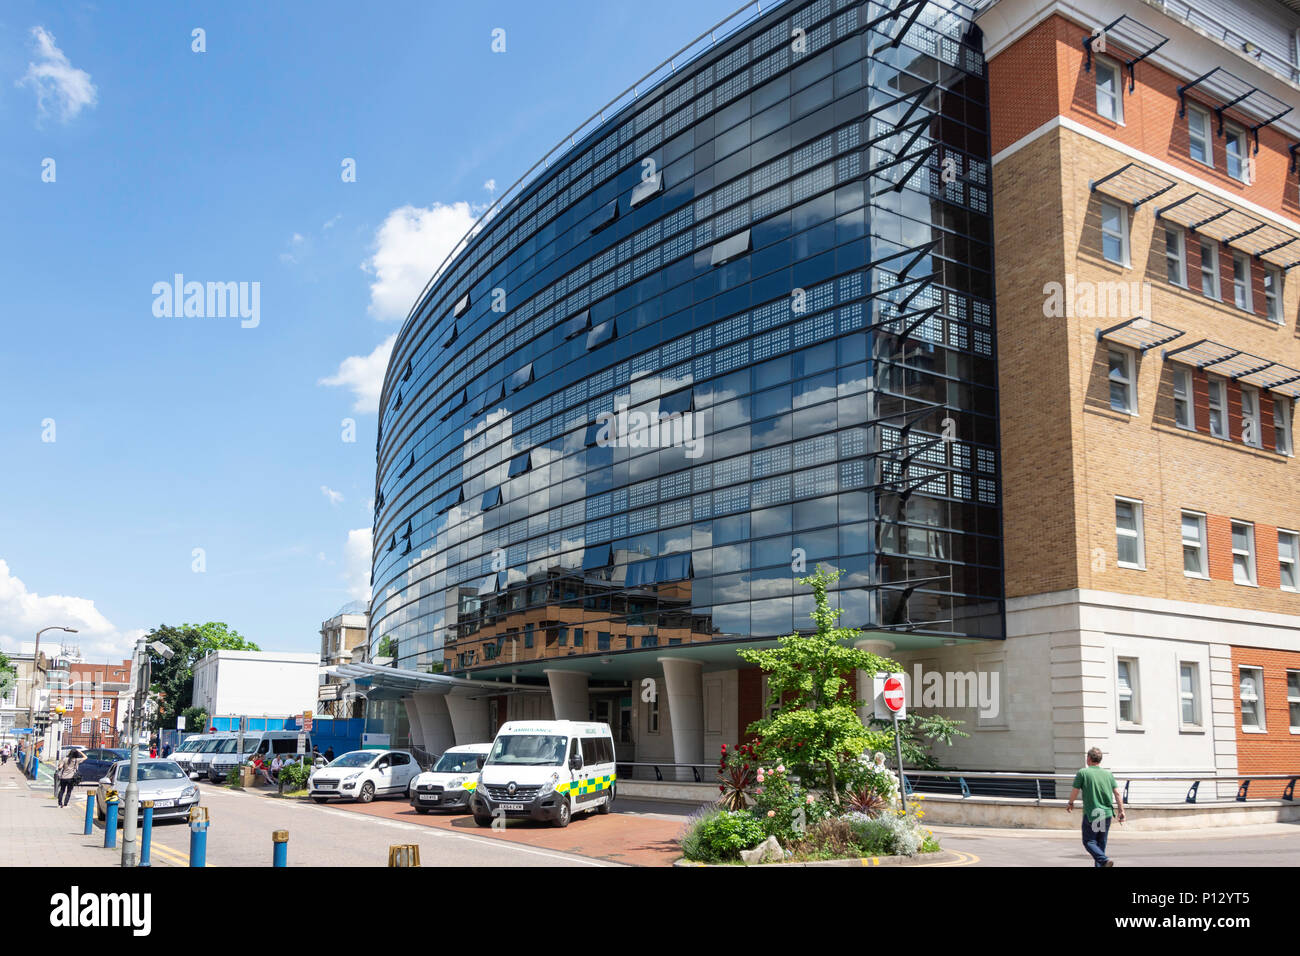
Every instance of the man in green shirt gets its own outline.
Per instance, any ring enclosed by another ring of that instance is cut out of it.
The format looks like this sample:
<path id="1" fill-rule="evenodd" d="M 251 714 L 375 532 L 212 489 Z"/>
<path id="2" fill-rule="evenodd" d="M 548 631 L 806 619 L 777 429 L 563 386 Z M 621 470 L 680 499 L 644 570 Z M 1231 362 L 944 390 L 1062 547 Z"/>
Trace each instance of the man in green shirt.
<path id="1" fill-rule="evenodd" d="M 1087 766 L 1079 770 L 1074 778 L 1066 812 L 1072 812 L 1078 795 L 1083 794 L 1084 817 L 1081 828 L 1084 848 L 1093 858 L 1096 867 L 1110 867 L 1114 864 L 1106 855 L 1107 838 L 1112 820 L 1116 815 L 1121 824 L 1126 817 L 1118 785 L 1113 775 L 1100 766 L 1103 755 L 1099 748 L 1093 747 L 1087 752 Z M 1112 795 L 1114 799 L 1114 810 L 1112 806 Z"/>

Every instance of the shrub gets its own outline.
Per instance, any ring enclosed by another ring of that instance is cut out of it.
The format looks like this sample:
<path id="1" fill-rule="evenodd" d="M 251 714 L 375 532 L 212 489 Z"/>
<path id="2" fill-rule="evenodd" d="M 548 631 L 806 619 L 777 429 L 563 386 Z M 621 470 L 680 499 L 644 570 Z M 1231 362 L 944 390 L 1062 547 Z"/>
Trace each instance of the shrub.
<path id="1" fill-rule="evenodd" d="M 801 839 L 809 827 L 830 814 L 829 805 L 804 788 L 799 780 L 791 776 L 782 763 L 774 767 L 761 768 L 757 771 L 753 813 L 767 835 L 776 836 L 782 844 Z"/>
<path id="2" fill-rule="evenodd" d="M 841 817 L 852 827 L 856 839 L 866 855 L 895 855 L 914 856 L 921 852 L 929 852 L 939 848 L 931 832 L 924 828 L 916 814 L 912 812 L 894 811 L 871 817 L 863 813 L 851 812 Z"/>
<path id="3" fill-rule="evenodd" d="M 295 762 L 284 765 L 279 772 L 280 778 L 283 782 L 283 791 L 288 792 L 301 790 L 306 788 L 308 779 L 313 769 L 309 761 L 301 764 Z"/>
<path id="4" fill-rule="evenodd" d="M 746 811 L 730 811 L 719 807 L 711 808 L 689 822 L 680 842 L 686 859 L 704 862 L 724 862 L 737 860 L 741 851 L 751 849 L 766 838 L 766 833 L 752 814 Z"/>
<path id="5" fill-rule="evenodd" d="M 741 744 L 729 753 L 724 743 L 721 750 L 719 773 L 721 781 L 719 787 L 720 795 L 718 803 L 727 810 L 745 810 L 755 795 L 757 759 L 753 747 L 748 744 Z"/>

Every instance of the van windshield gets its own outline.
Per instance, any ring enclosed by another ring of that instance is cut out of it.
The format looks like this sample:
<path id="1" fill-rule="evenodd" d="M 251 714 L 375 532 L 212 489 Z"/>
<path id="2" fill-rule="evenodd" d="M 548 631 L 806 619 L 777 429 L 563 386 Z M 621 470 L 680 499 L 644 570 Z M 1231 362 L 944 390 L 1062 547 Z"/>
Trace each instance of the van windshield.
<path id="1" fill-rule="evenodd" d="M 231 738 L 231 739 L 223 741 L 217 751 L 219 754 L 226 754 L 235 753 L 238 745 L 238 738 Z"/>
<path id="2" fill-rule="evenodd" d="M 438 760 L 433 769 L 434 772 L 452 773 L 465 772 L 472 772 L 478 769 L 478 759 L 482 755 L 470 752 L 448 753 L 443 754 Z"/>
<path id="3" fill-rule="evenodd" d="M 553 766 L 563 764 L 567 746 L 567 738 L 562 736 L 535 734 L 514 734 L 506 736 L 498 736 L 486 761 L 487 765 Z"/>
<path id="4" fill-rule="evenodd" d="M 216 739 L 206 742 L 202 747 L 200 752 L 205 753 L 211 753 L 217 751 L 225 741 L 224 739 Z"/>

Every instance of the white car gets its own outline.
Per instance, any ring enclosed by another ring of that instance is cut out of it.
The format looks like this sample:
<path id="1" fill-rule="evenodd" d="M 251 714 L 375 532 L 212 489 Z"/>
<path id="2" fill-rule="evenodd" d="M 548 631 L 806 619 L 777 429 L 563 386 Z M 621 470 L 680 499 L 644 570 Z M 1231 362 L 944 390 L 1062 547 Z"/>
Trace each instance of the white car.
<path id="1" fill-rule="evenodd" d="M 412 806 L 422 815 L 434 809 L 469 810 L 469 794 L 474 789 L 480 771 L 491 748 L 491 743 L 452 746 L 440 756 L 431 770 L 421 773 L 413 779 L 408 795 Z"/>
<path id="2" fill-rule="evenodd" d="M 308 780 L 309 796 L 318 803 L 323 803 L 332 798 L 344 798 L 367 804 L 378 796 L 406 795 L 412 779 L 420 772 L 418 764 L 409 752 L 400 750 L 360 750 L 343 754 L 327 765 L 313 771 Z"/>

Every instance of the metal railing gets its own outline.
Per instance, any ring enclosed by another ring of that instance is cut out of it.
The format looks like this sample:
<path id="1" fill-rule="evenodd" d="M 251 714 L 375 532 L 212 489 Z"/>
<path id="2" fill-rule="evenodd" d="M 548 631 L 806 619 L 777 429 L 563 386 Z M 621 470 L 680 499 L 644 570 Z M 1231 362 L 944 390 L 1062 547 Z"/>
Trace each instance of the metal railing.
<path id="1" fill-rule="evenodd" d="M 621 762 L 616 762 L 616 771 L 621 779 L 636 780 L 637 768 L 648 768 L 653 774 L 654 780 L 661 782 L 665 780 L 664 771 L 670 771 L 668 779 L 672 782 L 693 782 L 680 780 L 677 771 L 689 771 L 693 781 L 697 783 L 713 783 L 717 778 L 718 763 L 689 763 L 638 761 Z M 701 770 L 713 772 L 702 775 Z M 625 772 L 630 767 L 630 772 Z"/>
<path id="2" fill-rule="evenodd" d="M 1057 795 L 1057 781 L 1073 781 L 1075 774 L 1028 773 L 1024 772 L 987 772 L 952 770 L 927 771 L 910 769 L 903 776 L 904 793 L 908 795 L 919 792 L 938 793 L 960 793 L 963 799 L 973 796 L 1027 797 L 1032 795 L 1037 806 L 1045 799 L 1063 799 Z M 1259 781 L 1288 781 L 1280 797 L 1266 796 L 1258 799 L 1278 799 L 1289 802 L 1294 801 L 1296 784 L 1300 774 L 1240 774 L 1236 775 L 1127 773 L 1120 771 L 1111 771 L 1118 781 L 1123 780 L 1123 800 L 1129 804 L 1132 784 L 1169 783 L 1192 783 L 1182 800 L 1186 803 L 1196 804 L 1201 783 L 1231 784 L 1236 787 L 1235 802 L 1247 802 L 1251 783 Z M 981 781 L 993 781 L 992 785 L 978 786 Z M 970 785 L 971 780 L 978 784 L 974 790 Z M 1044 783 L 1051 792 L 1045 793 Z M 1167 799 L 1156 803 L 1174 802 Z"/>

